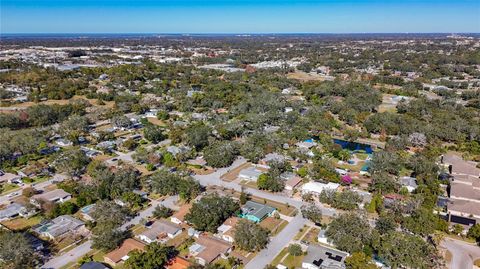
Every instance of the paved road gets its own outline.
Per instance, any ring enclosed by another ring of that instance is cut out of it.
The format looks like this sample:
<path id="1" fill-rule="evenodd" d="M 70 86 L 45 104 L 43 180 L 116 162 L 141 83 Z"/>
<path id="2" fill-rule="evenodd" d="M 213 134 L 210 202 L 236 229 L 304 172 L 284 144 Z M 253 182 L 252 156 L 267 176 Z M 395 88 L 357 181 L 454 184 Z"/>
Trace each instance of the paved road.
<path id="1" fill-rule="evenodd" d="M 0 196 L 0 204 L 6 204 L 10 203 L 11 200 L 17 197 L 22 195 L 22 193 L 23 189 L 24 189 L 31 186 L 31 184 L 24 184 L 22 187 L 16 190 L 10 192 L 4 195 Z M 44 189 L 52 184 L 52 179 L 38 183 L 36 183 L 33 187 L 38 190 L 44 190 Z M 16 195 L 8 196 L 14 193 L 18 193 Z"/>
<path id="2" fill-rule="evenodd" d="M 246 265 L 245 269 L 256 269 L 263 268 L 271 262 L 280 252 L 283 248 L 287 247 L 299 230 L 305 224 L 309 222 L 306 219 L 302 218 L 301 214 L 297 214 L 279 234 L 272 238 L 267 248 L 266 248 L 261 251 Z M 246 162 L 247 161 L 240 156 L 230 167 L 219 169 L 214 173 L 207 175 L 196 175 L 194 176 L 203 186 L 214 185 L 220 186 L 238 191 L 242 191 L 242 186 L 236 182 L 228 182 L 221 180 L 221 176 L 231 170 Z M 294 199 L 282 193 L 271 193 L 251 188 L 244 188 L 244 191 L 258 197 L 286 204 L 287 203 L 294 206 L 298 209 L 306 203 L 300 200 Z M 316 205 L 322 210 L 322 214 L 326 216 L 333 216 L 338 212 L 334 209 L 325 207 L 319 203 Z"/>
<path id="3" fill-rule="evenodd" d="M 469 269 L 473 268 L 473 261 L 480 258 L 480 248 L 476 245 L 453 239 L 447 238 L 442 241 L 440 245 L 450 251 L 452 255 L 452 259 L 449 269 Z"/>
<path id="4" fill-rule="evenodd" d="M 59 268 L 72 262 L 75 262 L 82 257 L 92 250 L 91 246 L 93 241 L 89 240 L 84 243 L 65 253 L 50 260 L 40 268 L 47 269 L 54 269 Z M 125 230 L 127 226 L 132 225 L 138 224 L 142 218 L 146 218 L 151 215 L 154 209 L 157 205 L 162 204 L 168 207 L 175 207 L 175 203 L 178 199 L 178 196 L 169 197 L 163 201 L 158 201 L 154 200 L 149 207 L 142 211 L 137 216 L 126 223 L 120 227 Z"/>
<path id="5" fill-rule="evenodd" d="M 259 252 L 245 267 L 245 269 L 260 269 L 271 263 L 272 260 L 280 253 L 283 248 L 287 246 L 303 225 L 307 223 L 307 220 L 301 217 L 301 214 L 297 214 L 281 232 L 273 238 L 266 248 Z"/>
<path id="6" fill-rule="evenodd" d="M 281 193 L 272 193 L 263 191 L 256 189 L 245 187 L 235 182 L 228 182 L 221 180 L 221 176 L 231 170 L 241 165 L 247 161 L 243 157 L 239 157 L 230 167 L 219 169 L 215 172 L 211 174 L 205 175 L 195 175 L 194 178 L 198 180 L 203 186 L 214 186 L 214 185 L 236 190 L 237 191 L 241 191 L 243 187 L 243 190 L 248 193 L 255 196 L 282 203 L 291 205 L 299 208 L 306 203 L 300 200 L 292 198 L 285 194 Z M 322 210 L 322 214 L 326 216 L 332 216 L 338 212 L 335 209 L 326 207 L 321 204 L 317 204 L 320 208 Z"/>

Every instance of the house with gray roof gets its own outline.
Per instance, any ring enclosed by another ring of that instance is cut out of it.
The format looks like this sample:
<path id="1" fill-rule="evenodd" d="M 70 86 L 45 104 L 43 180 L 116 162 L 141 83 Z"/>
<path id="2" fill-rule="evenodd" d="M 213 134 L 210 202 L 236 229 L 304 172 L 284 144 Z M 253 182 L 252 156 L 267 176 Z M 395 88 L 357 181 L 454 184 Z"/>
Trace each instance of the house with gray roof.
<path id="1" fill-rule="evenodd" d="M 345 252 L 332 248 L 326 246 L 318 245 L 309 245 L 307 250 L 307 254 L 304 258 L 302 262 L 302 268 L 309 269 L 345 269 L 346 267 L 344 262 L 346 258 L 349 254 Z"/>
<path id="2" fill-rule="evenodd" d="M 24 216 L 28 214 L 26 209 L 25 206 L 22 205 L 17 203 L 13 203 L 11 204 L 10 204 L 3 209 L 0 210 L 0 221 L 8 220 L 18 216 Z"/>
<path id="3" fill-rule="evenodd" d="M 67 192 L 62 189 L 57 189 L 50 191 L 35 195 L 30 198 L 30 202 L 36 206 L 39 207 L 41 206 L 41 202 L 45 202 L 62 203 L 71 199 L 71 194 Z"/>
<path id="4" fill-rule="evenodd" d="M 238 176 L 241 180 L 256 181 L 257 181 L 259 177 L 263 172 L 259 170 L 255 167 L 249 167 L 240 171 L 240 172 Z"/>
<path id="5" fill-rule="evenodd" d="M 163 220 L 156 220 L 150 227 L 140 234 L 139 233 L 138 238 L 145 242 L 149 244 L 155 242 L 160 242 L 164 243 L 169 239 L 174 238 L 182 232 L 182 228 L 178 225 L 169 221 Z"/>
<path id="6" fill-rule="evenodd" d="M 32 230 L 39 235 L 54 240 L 69 234 L 75 233 L 84 234 L 88 232 L 85 227 L 84 222 L 73 217 L 68 215 L 63 215 L 51 220 L 37 226 L 37 227 Z"/>
<path id="7" fill-rule="evenodd" d="M 247 201 L 243 207 L 241 209 L 241 213 L 239 217 L 250 220 L 256 223 L 260 222 L 261 221 L 265 218 L 273 215 L 273 214 L 276 210 L 276 209 L 272 207 L 265 204 L 263 204 L 251 201 Z"/>

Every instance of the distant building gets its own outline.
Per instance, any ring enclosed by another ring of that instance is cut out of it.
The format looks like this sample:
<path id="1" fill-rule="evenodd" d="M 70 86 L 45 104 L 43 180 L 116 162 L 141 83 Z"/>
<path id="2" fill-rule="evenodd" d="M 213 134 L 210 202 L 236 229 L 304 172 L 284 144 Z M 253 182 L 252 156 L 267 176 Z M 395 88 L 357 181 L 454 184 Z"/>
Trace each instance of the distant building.
<path id="1" fill-rule="evenodd" d="M 265 204 L 261 204 L 256 202 L 251 201 L 247 201 L 245 205 L 241 208 L 241 212 L 240 217 L 246 219 L 250 220 L 254 222 L 258 223 L 267 217 L 272 216 L 276 209 L 272 207 Z"/>
<path id="2" fill-rule="evenodd" d="M 416 180 L 416 178 L 405 176 L 400 178 L 400 182 L 401 186 L 406 188 L 410 193 L 414 191 L 418 186 Z"/>

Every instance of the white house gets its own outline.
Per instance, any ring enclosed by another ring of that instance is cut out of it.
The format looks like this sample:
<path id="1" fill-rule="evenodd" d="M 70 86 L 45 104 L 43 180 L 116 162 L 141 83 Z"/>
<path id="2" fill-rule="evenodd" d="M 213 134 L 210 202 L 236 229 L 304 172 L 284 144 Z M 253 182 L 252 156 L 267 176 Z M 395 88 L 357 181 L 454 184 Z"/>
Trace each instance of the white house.
<path id="1" fill-rule="evenodd" d="M 302 186 L 302 193 L 304 194 L 309 193 L 318 194 L 322 193 L 323 190 L 336 190 L 339 188 L 340 184 L 330 182 L 326 184 L 325 183 L 315 182 L 308 182 Z"/>
<path id="2" fill-rule="evenodd" d="M 257 181 L 259 176 L 263 173 L 263 172 L 259 170 L 255 167 L 251 167 L 241 170 L 238 176 L 240 179 L 244 180 L 253 181 Z"/>

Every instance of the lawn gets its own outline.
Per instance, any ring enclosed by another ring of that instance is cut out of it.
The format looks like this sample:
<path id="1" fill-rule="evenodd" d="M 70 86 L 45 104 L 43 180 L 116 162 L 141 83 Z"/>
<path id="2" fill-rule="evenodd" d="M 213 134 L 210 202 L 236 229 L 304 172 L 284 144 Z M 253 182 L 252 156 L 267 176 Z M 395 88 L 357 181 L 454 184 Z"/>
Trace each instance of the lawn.
<path id="1" fill-rule="evenodd" d="M 15 190 L 20 189 L 20 187 L 18 185 L 14 184 L 7 183 L 2 185 L 3 188 L 1 194 L 5 194 L 9 192 L 11 192 Z"/>
<path id="2" fill-rule="evenodd" d="M 271 231 L 272 235 L 275 235 L 279 233 L 288 223 L 287 221 L 281 219 L 277 219 L 273 217 L 268 217 L 261 221 L 259 225 L 264 228 L 269 229 L 267 230 Z"/>
<path id="3" fill-rule="evenodd" d="M 304 256 L 293 256 L 288 253 L 288 248 L 284 248 L 275 258 L 272 262 L 271 264 L 275 266 L 279 264 L 281 264 L 287 267 L 288 268 L 301 268 L 302 264 L 302 259 L 303 261 Z"/>
<path id="4" fill-rule="evenodd" d="M 307 234 L 306 234 L 302 240 L 305 241 L 312 243 L 314 243 L 318 242 L 318 235 L 320 231 L 320 229 L 315 227 L 315 228 L 310 229 Z"/>
<path id="5" fill-rule="evenodd" d="M 309 231 L 310 227 L 306 225 L 304 225 L 300 230 L 299 228 L 299 232 L 295 235 L 294 240 L 299 240 Z"/>
<path id="6" fill-rule="evenodd" d="M 184 243 L 189 237 L 187 232 L 185 231 L 183 231 L 183 232 L 174 238 L 170 239 L 166 242 L 167 245 L 175 247 L 178 247 Z"/>
<path id="7" fill-rule="evenodd" d="M 3 225 L 11 230 L 17 231 L 20 230 L 24 230 L 36 225 L 40 223 L 43 217 L 39 216 L 34 216 L 28 219 L 22 218 L 22 217 L 11 220 L 5 221 L 1 223 Z"/>

